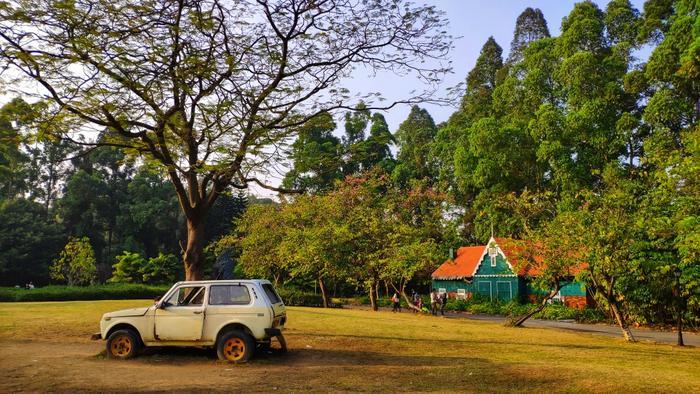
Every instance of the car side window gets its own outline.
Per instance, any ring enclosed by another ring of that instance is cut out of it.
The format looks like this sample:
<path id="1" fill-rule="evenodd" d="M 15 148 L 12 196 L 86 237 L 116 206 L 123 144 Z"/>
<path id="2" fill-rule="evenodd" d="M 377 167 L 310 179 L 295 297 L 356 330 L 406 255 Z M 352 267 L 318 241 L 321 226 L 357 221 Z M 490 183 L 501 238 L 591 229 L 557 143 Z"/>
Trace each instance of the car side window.
<path id="1" fill-rule="evenodd" d="M 214 285 L 210 287 L 209 305 L 245 305 L 249 304 L 251 300 L 249 291 L 247 287 L 243 285 Z"/>
<path id="2" fill-rule="evenodd" d="M 201 286 L 194 286 L 192 287 L 180 287 L 167 301 L 170 306 L 200 306 L 203 304 L 205 292 L 205 287 Z"/>

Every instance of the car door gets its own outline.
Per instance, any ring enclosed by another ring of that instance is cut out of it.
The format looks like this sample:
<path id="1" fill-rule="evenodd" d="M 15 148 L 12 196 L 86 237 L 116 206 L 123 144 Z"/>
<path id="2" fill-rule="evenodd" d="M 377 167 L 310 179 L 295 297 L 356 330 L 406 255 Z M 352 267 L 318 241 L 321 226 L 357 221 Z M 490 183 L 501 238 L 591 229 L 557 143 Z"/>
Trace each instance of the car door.
<path id="1" fill-rule="evenodd" d="M 206 286 L 185 285 L 176 289 L 169 298 L 162 303 L 160 308 L 156 309 L 155 318 L 155 331 L 156 339 L 163 341 L 196 341 L 201 340 L 204 320 L 204 302 L 206 295 Z"/>

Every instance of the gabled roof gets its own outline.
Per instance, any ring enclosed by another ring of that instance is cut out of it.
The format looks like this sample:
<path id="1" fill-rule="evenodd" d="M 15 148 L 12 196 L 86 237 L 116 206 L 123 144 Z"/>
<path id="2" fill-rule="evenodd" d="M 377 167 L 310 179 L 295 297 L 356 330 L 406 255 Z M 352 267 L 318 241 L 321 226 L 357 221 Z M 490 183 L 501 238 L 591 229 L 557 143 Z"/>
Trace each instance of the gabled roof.
<path id="1" fill-rule="evenodd" d="M 473 276 L 476 268 L 482 256 L 486 246 L 480 245 L 482 246 L 476 246 L 460 247 L 457 252 L 457 257 L 453 260 L 448 260 L 435 270 L 430 276 L 434 279 L 440 279 L 444 280 L 461 279 Z"/>
<path id="2" fill-rule="evenodd" d="M 474 275 L 487 252 L 487 245 L 463 247 L 458 249 L 457 256 L 454 261 L 448 260 L 435 270 L 431 275 L 432 279 L 445 280 L 450 280 L 468 278 Z M 523 276 L 527 275 L 532 277 L 540 275 L 544 262 L 543 257 L 538 255 L 534 256 L 534 263 L 524 264 L 520 264 L 519 257 L 522 253 L 522 246 L 518 244 L 515 240 L 507 238 L 490 238 L 488 245 L 495 243 L 499 250 L 499 252 L 505 259 L 510 268 L 514 271 L 515 267 L 520 267 L 518 275 Z M 575 275 L 587 267 L 587 263 L 582 263 L 578 266 L 572 267 L 570 274 Z"/>

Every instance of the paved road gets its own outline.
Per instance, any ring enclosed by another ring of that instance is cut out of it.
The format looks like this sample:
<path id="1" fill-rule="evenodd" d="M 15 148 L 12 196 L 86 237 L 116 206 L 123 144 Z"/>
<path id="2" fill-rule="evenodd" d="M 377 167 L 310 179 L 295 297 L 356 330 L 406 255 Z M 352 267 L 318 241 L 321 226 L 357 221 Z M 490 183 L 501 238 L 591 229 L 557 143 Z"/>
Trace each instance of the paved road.
<path id="1" fill-rule="evenodd" d="M 622 338 L 622 334 L 617 326 L 602 324 L 590 324 L 578 323 L 571 321 L 558 321 L 534 319 L 530 319 L 523 324 L 527 327 L 551 328 L 603 335 Z M 644 341 L 651 341 L 660 343 L 673 344 L 677 344 L 677 333 L 675 332 L 653 330 L 649 329 L 640 328 L 638 329 L 632 329 L 633 334 L 637 340 Z M 505 317 L 499 316 L 476 314 L 451 313 L 446 315 L 450 318 L 462 318 L 472 320 L 488 321 L 501 323 L 505 323 Z M 683 337 L 685 345 L 700 346 L 700 335 L 693 333 L 684 332 Z"/>
<path id="2" fill-rule="evenodd" d="M 524 327 L 550 328 L 602 335 L 614 337 L 622 338 L 622 334 L 617 326 L 605 324 L 590 324 L 578 323 L 571 321 L 558 321 L 550 320 L 530 319 L 524 323 Z M 677 333 L 668 331 L 660 331 L 643 328 L 632 329 L 633 334 L 638 341 L 649 341 L 667 344 L 677 344 Z M 500 323 L 505 323 L 506 318 L 502 316 L 480 314 L 454 313 L 447 312 L 445 317 L 449 318 L 475 320 L 486 321 Z M 683 337 L 685 345 L 696 346 L 700 346 L 700 335 L 695 333 L 684 332 Z M 360 306 L 345 306 L 343 307 L 350 308 L 369 309 L 368 307 Z M 390 310 L 390 308 L 381 308 L 383 309 Z M 403 310 L 405 314 L 406 309 Z"/>

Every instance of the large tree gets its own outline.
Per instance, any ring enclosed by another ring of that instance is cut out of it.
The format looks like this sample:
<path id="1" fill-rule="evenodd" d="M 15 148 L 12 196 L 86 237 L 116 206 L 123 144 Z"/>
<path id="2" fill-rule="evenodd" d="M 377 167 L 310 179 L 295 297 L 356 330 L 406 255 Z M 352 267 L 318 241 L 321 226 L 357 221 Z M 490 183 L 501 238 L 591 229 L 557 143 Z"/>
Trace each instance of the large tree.
<path id="1" fill-rule="evenodd" d="M 517 19 L 510 51 L 508 58 L 508 63 L 514 63 L 523 59 L 525 48 L 532 42 L 550 36 L 548 26 L 543 14 L 539 8 L 534 8 L 528 7 L 519 15 Z"/>
<path id="2" fill-rule="evenodd" d="M 399 151 L 397 155 L 397 164 L 392 175 L 399 185 L 405 186 L 409 184 L 411 180 L 427 180 L 431 185 L 435 177 L 437 168 L 430 154 L 431 146 L 437 133 L 437 128 L 431 115 L 424 109 L 417 106 L 413 106 L 406 120 L 402 122 L 395 134 L 396 141 Z"/>
<path id="3" fill-rule="evenodd" d="M 290 158 L 294 164 L 283 180 L 283 186 L 290 188 L 299 188 L 311 192 L 322 192 L 330 189 L 335 181 L 342 179 L 343 174 L 342 170 L 343 164 L 342 156 L 343 148 L 340 139 L 333 135 L 336 125 L 331 115 L 326 113 L 313 119 L 299 129 L 297 140 L 292 144 Z"/>
<path id="4" fill-rule="evenodd" d="M 196 0 L 168 1 L 105 0 L 61 1 L 20 0 L 0 5 L 0 68 L 8 79 L 18 77 L 39 87 L 34 93 L 50 103 L 44 115 L 63 138 L 76 139 L 76 134 L 88 135 L 93 130 L 106 131 L 104 139 L 87 143 L 115 146 L 161 166 L 172 182 L 187 223 L 188 236 L 183 256 L 187 280 L 202 278 L 205 216 L 220 194 L 232 184 L 243 188 L 250 182 L 260 183 L 260 172 L 279 155 L 279 145 L 292 136 L 296 128 L 319 114 L 347 106 L 349 93 L 341 83 L 358 64 L 373 71 L 409 74 L 429 83 L 428 89 L 403 101 L 416 103 L 425 99 L 447 69 L 440 63 L 451 46 L 442 14 L 432 7 L 416 7 L 402 1 L 259 0 L 253 1 Z M 20 82 L 11 86 L 29 86 Z"/>

